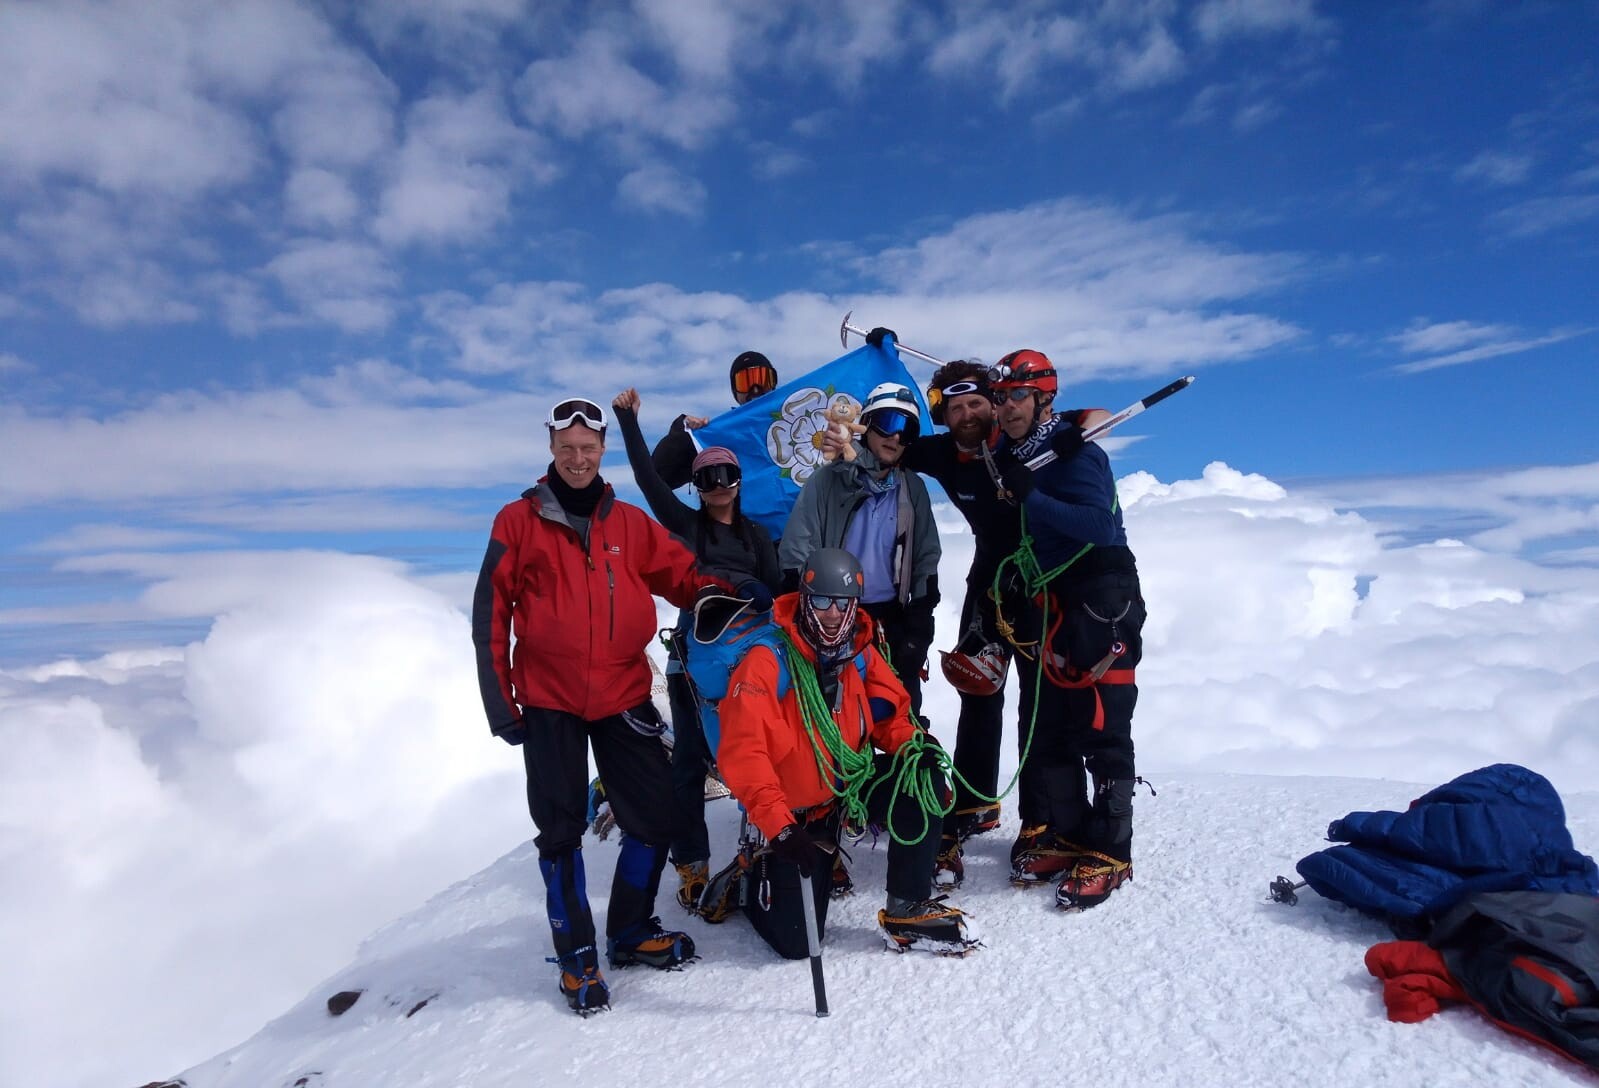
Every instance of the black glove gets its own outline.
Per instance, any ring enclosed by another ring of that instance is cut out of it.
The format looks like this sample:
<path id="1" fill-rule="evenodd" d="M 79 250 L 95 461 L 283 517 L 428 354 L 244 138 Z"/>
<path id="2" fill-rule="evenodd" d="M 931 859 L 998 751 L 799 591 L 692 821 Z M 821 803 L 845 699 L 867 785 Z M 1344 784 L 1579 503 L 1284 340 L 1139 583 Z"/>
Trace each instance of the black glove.
<path id="1" fill-rule="evenodd" d="M 946 803 L 952 800 L 949 783 L 941 762 L 946 762 L 941 744 L 931 733 L 923 731 L 924 745 L 918 760 L 918 768 L 928 772 L 932 783 Z"/>
<path id="2" fill-rule="evenodd" d="M 1063 423 L 1055 428 L 1050 438 L 1050 446 L 1058 459 L 1062 461 L 1069 460 L 1081 451 L 1085 443 L 1083 429 L 1075 425 L 1067 425 Z"/>
<path id="3" fill-rule="evenodd" d="M 736 589 L 737 596 L 749 601 L 756 612 L 766 612 L 772 609 L 774 601 L 773 595 L 768 587 L 760 580 L 751 578 L 741 582 Z"/>
<path id="4" fill-rule="evenodd" d="M 1033 472 L 1024 462 L 1012 461 L 1001 470 L 1001 478 L 1004 489 L 1009 492 L 1016 503 L 1021 503 L 1034 488 Z"/>
<path id="5" fill-rule="evenodd" d="M 931 594 L 911 601 L 905 606 L 905 622 L 906 644 L 913 658 L 925 659 L 926 652 L 931 647 L 935 633 L 934 606 L 934 597 Z"/>
<path id="6" fill-rule="evenodd" d="M 884 337 L 892 338 L 897 341 L 897 336 L 893 330 L 883 327 L 875 327 L 866 334 L 865 341 L 868 345 L 882 349 Z"/>
<path id="7" fill-rule="evenodd" d="M 816 848 L 815 843 L 802 826 L 797 823 L 792 823 L 784 827 L 770 843 L 771 849 L 775 856 L 796 866 L 803 877 L 810 877 L 814 872 Z"/>
<path id="8" fill-rule="evenodd" d="M 513 746 L 521 746 L 526 739 L 526 726 L 524 720 L 519 718 L 492 729 L 493 734 Z"/>

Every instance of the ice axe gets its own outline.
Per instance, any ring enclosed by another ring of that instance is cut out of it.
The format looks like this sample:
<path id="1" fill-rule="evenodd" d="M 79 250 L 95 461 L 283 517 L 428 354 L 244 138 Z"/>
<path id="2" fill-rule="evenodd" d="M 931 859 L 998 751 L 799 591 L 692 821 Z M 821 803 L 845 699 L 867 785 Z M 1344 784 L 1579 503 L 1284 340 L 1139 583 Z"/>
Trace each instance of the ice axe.
<path id="1" fill-rule="evenodd" d="M 1105 435 L 1114 428 L 1185 388 L 1195 380 L 1195 376 L 1185 376 L 1131 404 L 1094 427 L 1084 432 L 1083 437 L 1084 442 L 1091 441 Z M 1053 449 L 1047 449 L 1025 463 L 1028 468 L 1036 470 L 1058 459 Z"/>
<path id="2" fill-rule="evenodd" d="M 908 346 L 899 341 L 896 336 L 895 343 L 898 351 L 918 358 L 936 366 L 945 366 L 945 361 Z M 849 311 L 845 315 L 840 327 L 840 345 L 847 348 L 847 334 L 852 332 L 864 339 L 868 332 L 850 324 L 849 320 L 852 315 L 853 311 Z"/>
<path id="3" fill-rule="evenodd" d="M 811 875 L 802 875 L 801 880 L 803 907 L 815 1003 L 815 1016 L 823 1019 L 829 1015 L 822 964 L 819 930 L 815 903 L 813 881 Z"/>

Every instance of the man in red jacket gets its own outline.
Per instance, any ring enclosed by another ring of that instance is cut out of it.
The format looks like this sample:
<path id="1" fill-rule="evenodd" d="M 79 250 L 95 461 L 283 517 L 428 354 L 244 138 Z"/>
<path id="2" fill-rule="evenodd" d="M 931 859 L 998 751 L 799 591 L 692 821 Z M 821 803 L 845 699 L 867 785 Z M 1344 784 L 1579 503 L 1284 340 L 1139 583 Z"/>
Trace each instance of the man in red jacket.
<path id="1" fill-rule="evenodd" d="M 890 772 L 891 756 L 871 752 L 896 753 L 922 736 L 909 717 L 910 699 L 904 686 L 872 644 L 873 622 L 860 606 L 865 581 L 860 562 L 843 548 L 813 550 L 801 571 L 799 592 L 778 598 L 772 614 L 781 635 L 779 648 L 759 644 L 747 652 L 730 677 L 728 693 L 719 703 L 721 732 L 718 762 L 726 783 L 770 847 L 756 858 L 745 877 L 744 909 L 760 935 L 785 959 L 807 956 L 802 877 L 830 871 L 838 845 L 841 812 L 836 797 L 851 790 L 866 797 L 871 822 L 890 825 L 886 905 L 877 918 L 888 948 L 960 955 L 979 944 L 975 928 L 962 912 L 929 895 L 941 819 L 895 781 L 867 790 L 865 786 Z M 947 797 L 947 783 L 937 765 L 936 742 L 926 737 L 916 778 Z M 819 930 L 824 926 L 830 898 L 830 881 L 811 881 Z"/>
<path id="2" fill-rule="evenodd" d="M 547 475 L 497 514 L 475 592 L 473 624 L 483 702 L 493 734 L 523 749 L 529 807 L 534 823 L 562 994 L 581 1015 L 609 1006 L 609 991 L 599 970 L 594 922 L 587 899 L 581 845 L 586 819 L 589 744 L 623 835 L 607 918 L 607 957 L 612 966 L 640 964 L 669 970 L 694 958 L 694 942 L 682 932 L 664 931 L 653 907 L 671 836 L 672 795 L 668 757 L 659 739 L 664 727 L 650 697 L 651 673 L 644 650 L 657 628 L 654 594 L 686 607 L 703 587 L 724 584 L 698 571 L 693 554 L 641 510 L 618 500 L 599 475 L 607 423 L 599 404 L 574 398 L 554 406 L 547 421 L 553 458 Z"/>

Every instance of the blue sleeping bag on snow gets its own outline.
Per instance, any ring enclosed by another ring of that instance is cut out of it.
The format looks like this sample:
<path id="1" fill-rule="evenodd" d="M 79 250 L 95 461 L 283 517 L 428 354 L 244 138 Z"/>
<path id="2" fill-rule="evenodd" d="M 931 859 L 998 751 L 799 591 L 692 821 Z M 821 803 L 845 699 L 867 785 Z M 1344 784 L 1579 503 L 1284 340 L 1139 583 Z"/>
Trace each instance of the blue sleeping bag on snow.
<path id="1" fill-rule="evenodd" d="M 1297 871 L 1316 893 L 1398 923 L 1427 923 L 1468 895 L 1486 891 L 1531 890 L 1599 895 L 1599 869 L 1592 858 L 1577 851 L 1566 826 L 1563 801 L 1544 777 L 1515 764 L 1497 764 L 1471 771 L 1421 796 L 1404 812 L 1353 812 L 1329 825 L 1327 839 L 1344 844 L 1311 854 L 1298 862 Z"/>

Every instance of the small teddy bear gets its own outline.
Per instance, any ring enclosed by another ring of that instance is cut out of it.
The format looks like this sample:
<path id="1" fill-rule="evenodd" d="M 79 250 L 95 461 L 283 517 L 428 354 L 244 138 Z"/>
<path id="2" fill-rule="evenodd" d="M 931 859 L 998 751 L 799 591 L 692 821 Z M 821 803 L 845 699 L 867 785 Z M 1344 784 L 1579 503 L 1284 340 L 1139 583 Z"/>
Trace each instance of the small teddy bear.
<path id="1" fill-rule="evenodd" d="M 844 440 L 842 455 L 846 462 L 856 461 L 856 452 L 852 439 L 865 433 L 866 427 L 858 422 L 859 406 L 847 396 L 837 396 L 824 414 L 826 425 L 824 430 L 812 434 L 813 447 L 822 451 L 822 459 L 831 463 L 835 458 L 835 451 L 824 448 L 823 433 L 833 433 Z"/>

